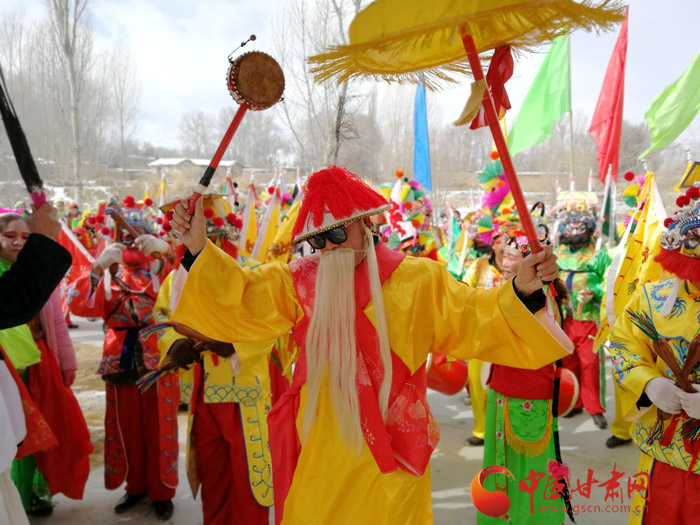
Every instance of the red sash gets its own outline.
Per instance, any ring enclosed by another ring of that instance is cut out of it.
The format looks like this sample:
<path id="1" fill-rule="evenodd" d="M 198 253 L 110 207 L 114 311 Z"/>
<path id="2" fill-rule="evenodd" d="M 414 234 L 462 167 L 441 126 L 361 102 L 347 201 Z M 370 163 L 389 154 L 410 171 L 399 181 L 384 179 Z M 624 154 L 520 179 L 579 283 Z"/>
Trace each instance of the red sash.
<path id="1" fill-rule="evenodd" d="M 371 299 L 367 265 L 365 261 L 355 270 L 357 365 L 357 385 L 363 434 L 367 445 L 382 473 L 390 473 L 400 468 L 416 476 L 423 475 L 433 450 L 439 439 L 439 431 L 426 401 L 426 386 L 425 365 L 421 366 L 413 375 L 399 357 L 392 351 L 392 381 L 386 425 L 383 421 L 377 399 L 383 377 L 383 367 L 380 356 L 378 336 L 375 328 L 363 311 Z M 293 329 L 293 334 L 301 350 L 295 367 L 292 385 L 271 410 L 268 420 L 273 471 L 276 523 L 281 523 L 285 501 L 291 485 L 301 446 L 296 429 L 296 420 L 299 408 L 300 390 L 306 379 L 305 337 L 313 310 L 316 274 L 319 260 L 319 256 L 311 256 L 293 262 L 290 267 L 298 299 L 306 315 Z M 390 250 L 381 243 L 376 247 L 380 278 L 382 285 L 403 260 L 404 255 Z"/>

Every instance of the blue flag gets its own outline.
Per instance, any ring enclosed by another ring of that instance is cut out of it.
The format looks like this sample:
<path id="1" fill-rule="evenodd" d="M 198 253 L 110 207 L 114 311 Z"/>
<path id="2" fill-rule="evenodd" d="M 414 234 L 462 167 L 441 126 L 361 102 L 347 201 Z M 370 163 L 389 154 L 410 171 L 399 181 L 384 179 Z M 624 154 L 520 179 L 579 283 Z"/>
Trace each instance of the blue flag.
<path id="1" fill-rule="evenodd" d="M 428 131 L 425 86 L 424 84 L 419 84 L 416 91 L 414 111 L 414 164 L 413 166 L 415 179 L 422 184 L 427 191 L 431 191 L 431 175 Z"/>

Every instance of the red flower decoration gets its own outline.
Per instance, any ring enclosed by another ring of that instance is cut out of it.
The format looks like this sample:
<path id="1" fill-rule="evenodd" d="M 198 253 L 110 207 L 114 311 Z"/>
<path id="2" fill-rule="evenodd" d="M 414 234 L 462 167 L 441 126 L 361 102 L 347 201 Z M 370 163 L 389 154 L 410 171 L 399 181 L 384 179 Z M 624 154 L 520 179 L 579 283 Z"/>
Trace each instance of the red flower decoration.
<path id="1" fill-rule="evenodd" d="M 633 180 L 635 176 L 633 172 L 632 171 L 628 171 L 624 173 L 624 179 L 627 181 L 631 181 Z"/>
<path id="2" fill-rule="evenodd" d="M 149 198 L 146 198 L 144 201 L 144 205 L 147 206 L 152 206 L 153 202 L 153 200 Z"/>
<path id="3" fill-rule="evenodd" d="M 104 227 L 101 229 L 101 233 L 104 235 L 109 235 L 110 233 L 110 229 L 108 227 Z"/>
<path id="4" fill-rule="evenodd" d="M 204 210 L 204 216 L 206 219 L 210 219 L 214 217 L 215 213 L 213 209 L 209 208 L 208 208 Z"/>
<path id="5" fill-rule="evenodd" d="M 670 217 L 668 217 L 664 220 L 663 225 L 664 223 L 664 227 L 668 228 L 673 222 L 673 219 Z"/>
<path id="6" fill-rule="evenodd" d="M 224 222 L 223 218 L 219 217 L 215 217 L 213 220 L 213 224 L 218 228 L 223 227 L 224 223 Z"/>

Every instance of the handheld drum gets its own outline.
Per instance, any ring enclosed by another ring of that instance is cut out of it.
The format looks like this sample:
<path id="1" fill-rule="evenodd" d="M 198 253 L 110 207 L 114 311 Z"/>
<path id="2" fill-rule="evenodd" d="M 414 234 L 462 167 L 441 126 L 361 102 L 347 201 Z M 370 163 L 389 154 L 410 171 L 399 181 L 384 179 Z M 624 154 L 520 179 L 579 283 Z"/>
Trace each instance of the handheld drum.
<path id="1" fill-rule="evenodd" d="M 210 182 L 222 157 L 241 121 L 247 109 L 258 111 L 271 107 L 282 99 L 285 83 L 283 71 L 277 62 L 270 56 L 265 53 L 257 51 L 252 51 L 241 55 L 234 59 L 229 59 L 230 64 L 227 74 L 227 86 L 232 97 L 240 106 L 221 142 L 210 164 L 205 171 L 189 201 L 188 213 L 193 214 L 197 199 L 203 194 Z M 251 35 L 252 40 L 256 39 Z"/>

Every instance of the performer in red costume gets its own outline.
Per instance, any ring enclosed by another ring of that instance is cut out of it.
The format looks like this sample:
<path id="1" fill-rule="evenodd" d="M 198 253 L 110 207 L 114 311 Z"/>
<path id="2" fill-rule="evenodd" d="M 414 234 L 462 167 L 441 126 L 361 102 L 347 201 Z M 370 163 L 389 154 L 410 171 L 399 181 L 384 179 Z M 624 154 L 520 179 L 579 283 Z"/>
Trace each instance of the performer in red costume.
<path id="1" fill-rule="evenodd" d="M 96 260 L 92 267 L 79 277 L 75 287 L 77 295 L 71 303 L 72 314 L 87 317 L 102 317 L 107 327 L 102 361 L 97 372 L 106 381 L 105 452 L 105 485 L 107 489 L 117 489 L 126 478 L 126 493 L 115 506 L 115 512 L 120 513 L 134 506 L 147 495 L 152 502 L 157 516 L 164 521 L 173 515 L 172 500 L 178 480 L 177 468 L 178 450 L 176 413 L 178 404 L 177 382 L 170 376 L 158 381 L 157 386 L 141 394 L 135 385 L 136 380 L 147 371 L 157 369 L 160 357 L 155 337 L 140 344 L 137 331 L 153 323 L 152 312 L 161 283 L 172 267 L 168 259 L 172 251 L 169 244 L 153 235 L 150 214 L 136 205 L 132 197 L 127 197 L 121 207 L 115 202 L 108 204 L 108 213 L 118 213 L 137 236 L 119 227 L 115 236 L 119 241 L 108 246 Z"/>

